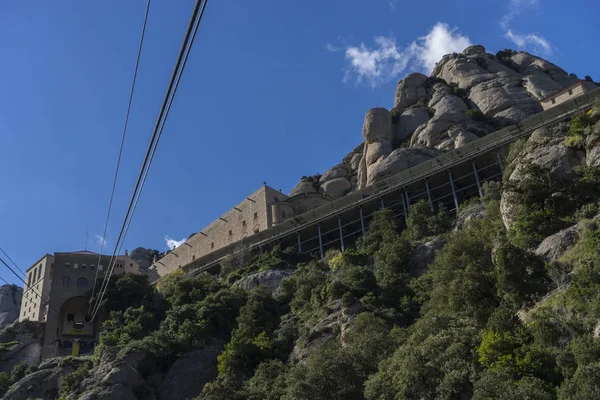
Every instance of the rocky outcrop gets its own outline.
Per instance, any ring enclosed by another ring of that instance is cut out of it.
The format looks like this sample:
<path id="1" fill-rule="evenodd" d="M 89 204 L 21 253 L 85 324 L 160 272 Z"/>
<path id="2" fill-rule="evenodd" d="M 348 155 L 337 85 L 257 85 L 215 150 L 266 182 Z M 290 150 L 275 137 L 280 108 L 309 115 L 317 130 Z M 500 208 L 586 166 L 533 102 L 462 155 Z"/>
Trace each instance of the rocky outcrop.
<path id="1" fill-rule="evenodd" d="M 329 180 L 321 184 L 319 191 L 324 194 L 334 199 L 340 198 L 346 194 L 352 189 L 352 185 L 350 181 L 344 177 L 336 178 L 335 179 Z"/>
<path id="2" fill-rule="evenodd" d="M 284 279 L 291 275 L 292 272 L 280 270 L 268 270 L 266 271 L 260 272 L 246 276 L 235 282 L 235 285 L 249 291 L 259 286 L 263 286 L 270 294 L 276 294 L 283 279 Z"/>
<path id="3" fill-rule="evenodd" d="M 18 319 L 20 311 L 23 289 L 15 285 L 2 285 L 0 288 L 0 329 L 12 323 Z"/>
<path id="4" fill-rule="evenodd" d="M 380 159 L 367 167 L 367 178 L 366 185 L 368 185 L 405 170 L 423 162 L 431 160 L 440 154 L 440 152 L 436 150 L 423 147 L 424 148 L 400 148 L 390 153 L 387 157 Z"/>
<path id="5" fill-rule="evenodd" d="M 475 219 L 479 219 L 485 217 L 485 207 L 483 203 L 477 203 L 468 206 L 461 210 L 456 218 L 454 230 L 456 231 L 461 229 L 471 221 Z"/>
<path id="6" fill-rule="evenodd" d="M 574 168 L 585 161 L 585 152 L 575 148 L 569 147 L 564 144 L 567 128 L 565 124 L 559 124 L 551 127 L 540 128 L 533 132 L 525 144 L 525 149 L 512 161 L 512 171 L 507 181 L 513 186 L 530 178 L 529 171 L 531 166 L 539 167 L 555 178 L 564 179 L 569 179 L 575 176 Z M 518 194 L 510 189 L 503 191 L 500 203 L 500 209 L 504 224 L 508 230 L 512 227 L 517 213 L 521 205 Z"/>
<path id="7" fill-rule="evenodd" d="M 142 269 L 148 269 L 152 264 L 155 257 L 158 258 L 159 254 L 159 250 L 148 249 L 139 247 L 132 250 L 129 254 L 130 257 L 139 264 Z"/>
<path id="8" fill-rule="evenodd" d="M 317 193 L 318 189 L 318 185 L 316 184 L 315 183 L 313 179 L 303 178 L 291 191 L 289 195 L 291 197 L 299 194 L 308 193 Z"/>
<path id="9" fill-rule="evenodd" d="M 158 396 L 158 400 L 174 400 L 193 399 L 199 396 L 204 386 L 207 383 L 215 379 L 218 373 L 217 368 L 217 358 L 225 346 L 225 342 L 221 341 L 212 341 L 204 344 L 197 349 L 186 353 L 176 361 L 166 374 L 157 389 Z"/>
<path id="10" fill-rule="evenodd" d="M 392 151 L 392 146 L 391 115 L 389 111 L 383 108 L 375 108 L 368 111 L 365 116 L 362 132 L 362 135 L 365 141 L 365 146 L 357 173 L 358 189 L 368 186 L 368 170 L 372 165 L 388 156 Z"/>
<path id="11" fill-rule="evenodd" d="M 428 97 L 428 93 L 424 85 L 428 78 L 427 76 L 419 73 L 413 73 L 408 75 L 397 84 L 395 96 L 394 107 L 395 109 L 402 110 L 407 108 L 417 103 L 421 99 Z"/>
<path id="12" fill-rule="evenodd" d="M 557 261 L 565 252 L 575 245 L 579 237 L 577 227 L 575 224 L 574 226 L 564 229 L 544 239 L 534 252 L 546 260 L 546 261 L 553 262 Z"/>
<path id="13" fill-rule="evenodd" d="M 38 365 L 41 360 L 42 349 L 45 327 L 44 323 L 32 321 L 25 321 L 21 322 L 15 322 L 0 332 L 0 343 L 4 349 L 0 353 L 0 372 L 10 372 L 15 365 L 22 361 L 29 365 Z"/>
<path id="14" fill-rule="evenodd" d="M 587 151 L 586 158 L 586 165 L 590 167 L 600 167 L 600 120 L 594 126 L 591 133 L 589 135 L 586 140 L 586 147 Z"/>
<path id="15" fill-rule="evenodd" d="M 409 262 L 409 267 L 415 276 L 419 277 L 426 273 L 430 264 L 435 260 L 436 252 L 444 247 L 446 241 L 442 239 L 434 239 L 417 246 L 412 253 Z"/>

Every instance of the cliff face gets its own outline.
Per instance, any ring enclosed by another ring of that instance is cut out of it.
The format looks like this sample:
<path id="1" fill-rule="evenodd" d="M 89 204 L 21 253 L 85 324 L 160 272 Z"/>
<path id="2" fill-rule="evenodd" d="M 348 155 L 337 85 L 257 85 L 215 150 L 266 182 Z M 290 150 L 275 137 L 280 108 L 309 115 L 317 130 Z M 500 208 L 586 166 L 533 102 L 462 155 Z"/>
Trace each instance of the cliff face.
<path id="1" fill-rule="evenodd" d="M 19 318 L 23 289 L 15 285 L 4 285 L 0 287 L 0 329 L 12 323 Z"/>
<path id="2" fill-rule="evenodd" d="M 344 158 L 342 162 L 324 173 L 318 180 L 305 178 L 292 190 L 291 195 L 309 192 L 320 192 L 338 198 L 351 191 L 363 188 L 387 177 L 435 157 L 442 152 L 457 148 L 503 127 L 520 121 L 542 110 L 539 100 L 556 91 L 575 82 L 576 78 L 550 62 L 525 52 L 503 51 L 493 55 L 486 52 L 484 46 L 476 45 L 466 49 L 461 53 L 448 54 L 441 59 L 429 77 L 419 73 L 409 74 L 397 84 L 393 107 L 389 111 L 384 108 L 373 108 L 366 113 L 362 133 L 364 141 Z"/>

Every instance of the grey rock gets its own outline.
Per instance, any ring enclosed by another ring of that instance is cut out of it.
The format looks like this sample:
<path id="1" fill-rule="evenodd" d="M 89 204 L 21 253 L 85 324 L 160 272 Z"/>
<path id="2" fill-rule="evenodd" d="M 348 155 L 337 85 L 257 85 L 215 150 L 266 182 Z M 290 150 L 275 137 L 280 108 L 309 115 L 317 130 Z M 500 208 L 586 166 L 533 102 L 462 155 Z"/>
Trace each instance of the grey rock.
<path id="1" fill-rule="evenodd" d="M 344 178 L 348 176 L 349 172 L 348 168 L 343 164 L 339 164 L 327 170 L 322 176 L 321 176 L 319 181 L 321 184 L 328 181 L 339 178 Z"/>
<path id="2" fill-rule="evenodd" d="M 572 78 L 563 70 L 561 68 L 550 62 L 525 52 L 520 52 L 511 57 L 511 60 L 516 67 L 518 72 L 524 75 L 532 75 L 543 74 L 558 82 L 561 86 L 565 86 L 575 82 L 577 79 Z"/>
<path id="3" fill-rule="evenodd" d="M 466 55 L 467 56 L 473 56 L 486 53 L 486 50 L 484 46 L 480 45 L 472 45 L 474 46 L 470 46 L 463 50 L 462 54 Z"/>
<path id="4" fill-rule="evenodd" d="M 440 154 L 436 149 L 420 148 L 415 147 L 413 148 L 400 148 L 395 150 L 387 157 L 369 167 L 367 185 L 369 185 L 421 163 L 432 159 Z"/>
<path id="5" fill-rule="evenodd" d="M 599 320 L 594 329 L 593 333 L 593 337 L 596 338 L 600 338 L 600 320 Z"/>
<path id="6" fill-rule="evenodd" d="M 186 353 L 174 363 L 165 376 L 158 388 L 158 400 L 182 400 L 193 399 L 199 396 L 205 384 L 215 379 L 218 374 L 217 367 L 217 358 L 223 350 L 225 343 L 222 341 L 212 341 L 204 344 L 197 349 Z"/>
<path id="7" fill-rule="evenodd" d="M 320 186 L 320 192 L 331 197 L 331 198 L 336 199 L 341 197 L 348 193 L 352 189 L 352 185 L 350 181 L 344 177 L 340 177 L 327 181 Z"/>
<path id="8" fill-rule="evenodd" d="M 565 252 L 575 245 L 579 237 L 577 227 L 575 224 L 574 226 L 564 229 L 544 239 L 534 252 L 536 254 L 544 258 L 546 261 L 553 262 L 557 261 Z"/>
<path id="9" fill-rule="evenodd" d="M 384 140 L 389 141 L 392 139 L 391 132 L 391 114 L 386 108 L 373 108 L 366 113 L 363 126 L 362 135 L 366 143 L 371 143 L 375 141 Z"/>
<path id="10" fill-rule="evenodd" d="M 524 78 L 524 86 L 528 93 L 540 100 L 557 91 L 561 89 L 561 85 L 556 82 L 547 76 L 543 75 L 529 75 Z"/>
<path id="11" fill-rule="evenodd" d="M 394 140 L 398 142 L 402 142 L 410 138 L 416 129 L 427 122 L 430 118 L 429 112 L 423 107 L 418 107 L 416 108 L 411 108 L 405 111 L 401 114 L 397 123 L 394 128 Z"/>
<path id="12" fill-rule="evenodd" d="M 23 291 L 21 287 L 14 285 L 2 285 L 0 288 L 0 329 L 12 323 L 17 320 L 19 316 Z"/>
<path id="13" fill-rule="evenodd" d="M 471 221 L 475 219 L 479 219 L 485 217 L 485 207 L 483 203 L 476 203 L 478 204 L 473 204 L 466 207 L 460 211 L 455 221 L 455 226 L 454 230 L 460 230 Z"/>
<path id="14" fill-rule="evenodd" d="M 282 281 L 291 275 L 291 272 L 282 270 L 266 270 L 268 271 L 259 272 L 242 278 L 234 284 L 248 291 L 249 291 L 259 286 L 264 286 L 271 294 L 275 294 L 279 288 Z"/>
<path id="15" fill-rule="evenodd" d="M 394 108 L 402 110 L 417 103 L 422 98 L 427 98 L 427 91 L 424 85 L 428 78 L 424 75 L 419 73 L 413 73 L 408 75 L 397 84 L 394 104 Z"/>
<path id="16" fill-rule="evenodd" d="M 409 263 L 409 267 L 416 277 L 422 276 L 427 270 L 430 264 L 435 260 L 436 252 L 444 247 L 447 241 L 440 239 L 434 239 L 419 245 L 413 250 Z"/>
<path id="17" fill-rule="evenodd" d="M 43 323 L 32 321 L 26 321 L 20 322 L 16 321 L 7 327 L 0 336 L 0 343 L 17 342 L 6 351 L 0 352 L 0 371 L 8 372 L 17 364 L 22 361 L 29 365 L 38 365 L 41 360 L 42 346 L 43 342 L 45 325 Z"/>
<path id="18" fill-rule="evenodd" d="M 158 250 L 148 249 L 139 247 L 132 250 L 129 254 L 130 257 L 139 264 L 142 269 L 146 269 L 149 268 L 153 261 L 154 257 L 158 258 L 159 252 Z"/>
<path id="19" fill-rule="evenodd" d="M 586 165 L 590 167 L 600 167 L 600 120 L 595 125 L 592 133 L 588 137 L 586 141 L 586 146 L 587 150 L 586 155 Z"/>
<path id="20" fill-rule="evenodd" d="M 307 193 L 317 193 L 317 188 L 316 188 L 314 183 L 310 181 L 306 180 L 303 179 L 292 189 L 289 195 L 290 197 L 293 196 L 300 194 Z"/>

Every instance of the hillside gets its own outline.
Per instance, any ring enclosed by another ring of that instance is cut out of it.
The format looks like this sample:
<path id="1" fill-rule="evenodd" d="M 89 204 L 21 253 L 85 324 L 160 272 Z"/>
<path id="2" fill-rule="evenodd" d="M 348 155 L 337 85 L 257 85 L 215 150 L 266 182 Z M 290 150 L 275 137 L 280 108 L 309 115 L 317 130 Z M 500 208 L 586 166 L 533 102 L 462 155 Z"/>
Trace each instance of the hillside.
<path id="1" fill-rule="evenodd" d="M 94 357 L 51 359 L 36 367 L 16 366 L 12 373 L 0 373 L 0 386 L 7 400 L 32 398 L 99 399 L 309 400 L 476 399 L 600 399 L 600 129 L 599 106 L 576 115 L 568 122 L 542 128 L 507 149 L 503 180 L 485 184 L 483 197 L 462 204 L 457 215 L 451 215 L 442 207 L 432 213 L 427 203 L 412 204 L 406 225 L 395 220 L 388 209 L 379 211 L 355 249 L 328 252 L 323 260 L 299 257 L 294 250 L 277 248 L 261 255 L 241 254 L 223 263 L 219 276 L 170 274 L 153 288 L 146 276 L 126 275 L 113 278 L 102 306 L 107 318 Z M 528 54 L 505 51 L 493 57 L 476 45 L 459 54 L 444 56 L 431 78 L 412 73 L 399 83 L 393 110 L 374 109 L 367 113 L 365 143 L 322 177 L 302 179 L 297 190 L 323 190 L 337 179 L 346 179 L 351 187 L 340 194 L 373 182 L 407 164 L 455 147 L 540 110 L 538 99 L 575 79 L 554 65 Z"/>

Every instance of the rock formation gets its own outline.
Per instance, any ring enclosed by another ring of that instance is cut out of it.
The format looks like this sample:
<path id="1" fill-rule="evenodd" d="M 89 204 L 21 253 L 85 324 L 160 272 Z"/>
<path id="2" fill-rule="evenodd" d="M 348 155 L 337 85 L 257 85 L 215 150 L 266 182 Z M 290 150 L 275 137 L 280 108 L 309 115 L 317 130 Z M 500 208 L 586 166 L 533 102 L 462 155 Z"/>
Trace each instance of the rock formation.
<path id="1" fill-rule="evenodd" d="M 302 179 L 289 195 L 323 192 L 333 198 L 337 198 L 351 191 L 363 188 L 396 173 L 437 156 L 441 152 L 455 149 L 509 124 L 513 124 L 543 110 L 538 100 L 568 85 L 575 83 L 576 79 L 554 64 L 525 52 L 502 51 L 495 55 L 486 52 L 484 46 L 476 45 L 467 48 L 461 53 L 448 54 L 441 59 L 429 77 L 420 73 L 409 74 L 397 84 L 392 111 L 383 108 L 373 108 L 366 113 L 362 131 L 363 142 L 343 159 L 342 163 L 331 168 L 318 179 Z M 600 165 L 600 125 L 598 134 L 588 139 L 588 148 L 596 149 L 588 153 L 588 165 Z"/>
<path id="2" fill-rule="evenodd" d="M 45 325 L 39 322 L 30 321 L 16 322 L 4 328 L 0 333 L 0 342 L 2 345 L 2 351 L 0 351 L 0 372 L 10 372 L 13 367 L 22 361 L 29 365 L 37 365 L 41 360 L 42 349 Z"/>
<path id="3" fill-rule="evenodd" d="M 23 289 L 15 285 L 2 285 L 0 288 L 0 329 L 12 323 L 18 319 L 20 311 Z"/>

